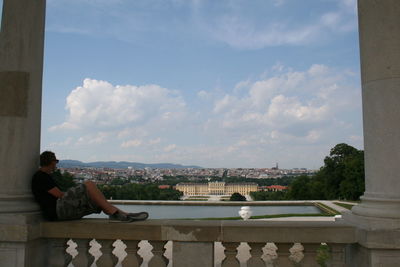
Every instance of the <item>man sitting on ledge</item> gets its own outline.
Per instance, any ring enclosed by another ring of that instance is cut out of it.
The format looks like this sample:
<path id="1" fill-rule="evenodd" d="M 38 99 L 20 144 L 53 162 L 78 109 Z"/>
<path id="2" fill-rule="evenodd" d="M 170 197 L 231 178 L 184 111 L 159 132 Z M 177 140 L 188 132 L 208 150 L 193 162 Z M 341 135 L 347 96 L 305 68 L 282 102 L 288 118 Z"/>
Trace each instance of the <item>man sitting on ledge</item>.
<path id="1" fill-rule="evenodd" d="M 127 213 L 110 204 L 95 184 L 91 181 L 87 181 L 77 186 L 71 188 L 64 192 L 59 189 L 55 181 L 51 175 L 56 169 L 58 161 L 54 153 L 50 151 L 45 151 L 40 156 L 40 168 L 33 176 L 31 185 L 33 194 L 36 200 L 39 204 L 44 215 L 49 220 L 71 220 L 78 219 L 90 214 L 103 212 L 109 215 L 109 220 L 119 222 L 128 222 L 144 220 L 148 218 L 148 212 L 131 213 Z"/>

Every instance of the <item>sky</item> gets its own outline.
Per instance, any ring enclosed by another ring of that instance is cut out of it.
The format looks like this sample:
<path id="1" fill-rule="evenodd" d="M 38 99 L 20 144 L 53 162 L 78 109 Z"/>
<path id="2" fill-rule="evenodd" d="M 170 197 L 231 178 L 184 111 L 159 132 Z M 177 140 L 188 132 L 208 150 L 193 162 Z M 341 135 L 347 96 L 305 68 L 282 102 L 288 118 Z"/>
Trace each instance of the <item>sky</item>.
<path id="1" fill-rule="evenodd" d="M 319 169 L 333 145 L 343 142 L 363 150 L 359 57 L 356 0 L 66 0 L 47 0 L 43 89 L 41 150 L 52 150 L 61 158 L 85 161 L 126 161 L 148 163 L 164 162 L 215 168 L 262 168 L 271 167 L 278 163 L 280 168 L 300 168 Z"/>

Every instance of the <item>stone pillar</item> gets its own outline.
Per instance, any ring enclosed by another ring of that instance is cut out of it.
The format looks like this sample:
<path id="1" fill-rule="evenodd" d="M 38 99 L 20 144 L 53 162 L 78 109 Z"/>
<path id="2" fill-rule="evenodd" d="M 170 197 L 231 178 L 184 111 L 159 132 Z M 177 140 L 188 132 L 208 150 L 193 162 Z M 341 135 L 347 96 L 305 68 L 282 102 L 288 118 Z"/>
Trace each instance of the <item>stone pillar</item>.
<path id="1" fill-rule="evenodd" d="M 3 0 L 3 10 L 2 25 L 0 35 L 0 157 L 0 213 L 26 212 L 39 209 L 33 200 L 30 188 L 30 180 L 33 173 L 38 166 L 38 157 L 40 150 L 41 102 L 43 63 L 44 33 L 45 7 L 45 0 Z"/>
<path id="2" fill-rule="evenodd" d="M 364 134 L 366 189 L 360 204 L 354 207 L 350 213 L 344 214 L 344 219 L 358 227 L 358 247 L 352 249 L 353 262 L 354 266 L 397 266 L 400 259 L 400 248 L 399 235 L 395 229 L 400 229 L 400 0 L 358 0 L 360 46 Z"/>
<path id="3" fill-rule="evenodd" d="M 376 228 L 400 228 L 400 222 L 400 0 L 359 0 L 359 20 L 361 63 L 364 131 L 366 190 L 362 198 L 362 203 L 352 210 L 353 214 L 362 217 L 367 221 L 367 225 L 372 225 Z M 379 224 L 373 225 L 374 217 Z M 385 221 L 384 226 L 379 222 Z"/>
<path id="4" fill-rule="evenodd" d="M 41 100 L 43 64 L 44 33 L 45 11 L 45 0 L 3 0 L 3 9 L 0 36 L 0 186 L 0 266 L 44 266 L 46 241 L 40 238 L 40 232 L 39 223 L 41 219 L 38 206 L 34 201 L 30 188 L 30 181 L 33 173 L 38 166 L 38 156 L 40 152 Z"/>

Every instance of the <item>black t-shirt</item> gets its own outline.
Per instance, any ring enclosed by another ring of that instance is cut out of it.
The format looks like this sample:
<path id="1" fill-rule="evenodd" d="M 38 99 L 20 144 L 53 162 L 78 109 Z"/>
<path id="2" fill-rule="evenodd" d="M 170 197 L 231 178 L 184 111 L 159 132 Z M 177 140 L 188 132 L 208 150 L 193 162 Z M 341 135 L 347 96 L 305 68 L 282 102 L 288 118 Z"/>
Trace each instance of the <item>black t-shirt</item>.
<path id="1" fill-rule="evenodd" d="M 32 192 L 36 200 L 40 206 L 43 213 L 45 217 L 49 220 L 57 220 L 56 206 L 57 198 L 47 192 L 53 188 L 57 186 L 52 176 L 45 172 L 38 170 L 34 175 L 32 179 L 32 185 L 31 183 Z"/>

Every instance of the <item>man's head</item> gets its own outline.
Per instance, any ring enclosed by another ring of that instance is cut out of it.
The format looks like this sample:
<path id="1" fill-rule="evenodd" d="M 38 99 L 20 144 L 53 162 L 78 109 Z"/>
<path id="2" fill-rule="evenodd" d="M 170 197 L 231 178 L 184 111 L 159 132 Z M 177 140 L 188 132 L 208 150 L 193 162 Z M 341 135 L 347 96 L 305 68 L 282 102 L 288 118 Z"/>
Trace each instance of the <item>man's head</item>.
<path id="1" fill-rule="evenodd" d="M 40 166 L 43 167 L 48 167 L 52 165 L 54 165 L 54 169 L 59 160 L 56 158 L 55 153 L 54 153 L 50 151 L 44 151 L 40 156 Z"/>

